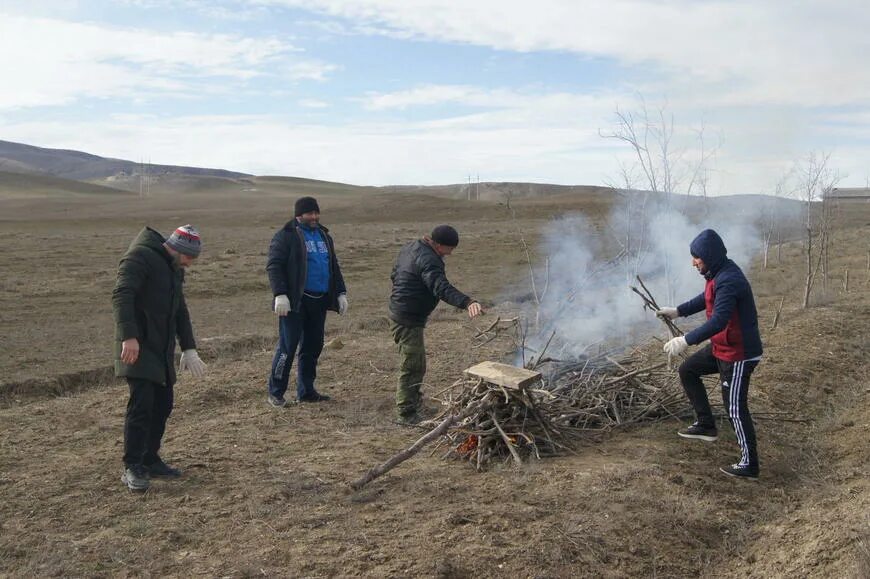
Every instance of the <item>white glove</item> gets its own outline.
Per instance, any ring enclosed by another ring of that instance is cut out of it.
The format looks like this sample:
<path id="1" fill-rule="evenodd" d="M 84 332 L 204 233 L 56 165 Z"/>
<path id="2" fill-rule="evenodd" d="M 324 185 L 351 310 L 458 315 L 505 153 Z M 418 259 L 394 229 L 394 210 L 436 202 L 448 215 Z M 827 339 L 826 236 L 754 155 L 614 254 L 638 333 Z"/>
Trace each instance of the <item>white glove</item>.
<path id="1" fill-rule="evenodd" d="M 673 320 L 680 316 L 677 308 L 673 307 L 663 307 L 655 312 L 657 316 Z"/>
<path id="2" fill-rule="evenodd" d="M 348 302 L 346 294 L 339 294 L 338 299 L 337 297 L 338 303 L 338 311 L 339 315 L 343 315 L 347 312 L 348 308 Z"/>
<path id="3" fill-rule="evenodd" d="M 291 311 L 289 299 L 287 295 L 279 295 L 275 296 L 274 303 L 274 312 L 279 316 L 285 316 Z"/>
<path id="4" fill-rule="evenodd" d="M 687 350 L 688 345 L 684 336 L 680 336 L 672 339 L 663 345 L 663 350 L 670 356 L 676 356 L 681 354 Z"/>
<path id="5" fill-rule="evenodd" d="M 205 363 L 200 358 L 196 350 L 194 349 L 189 349 L 182 352 L 180 360 L 180 370 L 187 370 L 195 377 L 200 377 L 205 374 L 207 367 Z"/>

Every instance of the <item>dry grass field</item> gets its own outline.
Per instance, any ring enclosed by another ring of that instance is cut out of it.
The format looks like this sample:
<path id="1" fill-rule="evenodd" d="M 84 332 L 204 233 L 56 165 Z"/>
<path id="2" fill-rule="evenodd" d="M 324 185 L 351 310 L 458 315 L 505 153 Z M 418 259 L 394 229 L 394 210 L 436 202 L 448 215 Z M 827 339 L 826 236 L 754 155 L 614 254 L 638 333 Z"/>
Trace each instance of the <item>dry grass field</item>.
<path id="1" fill-rule="evenodd" d="M 750 266 L 766 348 L 765 359 L 752 379 L 751 410 L 783 413 L 799 421 L 757 420 L 763 476 L 758 484 L 732 480 L 717 473 L 735 454 L 732 432 L 711 445 L 678 439 L 676 419 L 620 431 L 567 455 L 515 467 L 506 464 L 482 473 L 424 452 L 356 493 L 346 484 L 413 441 L 420 433 L 391 422 L 397 358 L 387 327 L 388 274 L 399 246 L 444 221 L 458 226 L 463 242 L 448 262 L 448 275 L 457 286 L 493 304 L 493 313 L 511 314 L 503 296 L 527 292 L 525 255 L 507 210 L 495 201 L 476 202 L 277 179 L 253 179 L 247 191 L 190 187 L 183 194 L 146 197 L 38 190 L 0 196 L 0 534 L 0 576 L 577 577 L 669 576 L 764 577 L 867 577 L 870 573 L 870 385 L 867 360 L 870 306 L 867 237 L 870 211 L 865 204 L 842 213 L 834 239 L 829 290 L 801 311 L 802 267 L 800 248 L 791 244 L 766 272 Z M 145 223 L 164 232 L 189 221 L 201 229 L 206 251 L 188 274 L 186 292 L 200 349 L 210 371 L 204 379 L 180 378 L 162 455 L 186 472 L 179 481 L 157 481 L 145 495 L 131 494 L 120 482 L 126 384 L 111 377 L 111 296 L 117 260 Z M 349 290 L 350 313 L 327 320 L 327 340 L 341 340 L 321 357 L 317 386 L 335 398 L 329 403 L 274 409 L 265 404 L 265 386 L 276 330 L 264 265 L 269 239 L 286 218 L 296 196 L 316 194 L 336 244 Z M 429 355 L 428 394 L 449 385 L 470 365 L 509 353 L 498 339 L 480 350 L 469 347 L 479 323 L 442 304 L 427 329 Z M 604 192 L 514 200 L 517 221 L 532 245 L 549 218 L 574 210 L 599 220 L 611 203 Z M 787 298 L 778 328 L 769 329 L 780 297 Z M 842 290 L 845 268 L 851 275 L 849 292 Z"/>

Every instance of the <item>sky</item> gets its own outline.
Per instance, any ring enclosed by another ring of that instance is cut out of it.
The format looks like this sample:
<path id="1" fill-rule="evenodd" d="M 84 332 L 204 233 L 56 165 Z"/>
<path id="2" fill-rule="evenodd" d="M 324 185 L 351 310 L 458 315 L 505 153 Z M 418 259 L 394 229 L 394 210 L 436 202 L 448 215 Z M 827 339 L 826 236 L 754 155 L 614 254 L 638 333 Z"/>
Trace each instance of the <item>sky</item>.
<path id="1" fill-rule="evenodd" d="M 659 129 L 664 118 L 672 133 L 667 149 L 676 191 L 698 193 L 702 180 L 709 194 L 772 193 L 786 172 L 813 152 L 828 154 L 842 186 L 865 186 L 870 180 L 870 10 L 867 0 L 771 0 L 759 1 L 657 0 L 474 0 L 93 0 L 0 1 L 0 139 L 156 163 L 214 167 L 262 175 L 286 175 L 370 185 L 463 183 L 470 179 L 586 185 L 622 184 L 627 173 L 640 188 L 632 147 L 608 136 L 619 130 L 617 113 L 632 116 L 640 129 L 646 116 Z M 663 140 L 651 132 L 650 151 L 655 157 Z"/>

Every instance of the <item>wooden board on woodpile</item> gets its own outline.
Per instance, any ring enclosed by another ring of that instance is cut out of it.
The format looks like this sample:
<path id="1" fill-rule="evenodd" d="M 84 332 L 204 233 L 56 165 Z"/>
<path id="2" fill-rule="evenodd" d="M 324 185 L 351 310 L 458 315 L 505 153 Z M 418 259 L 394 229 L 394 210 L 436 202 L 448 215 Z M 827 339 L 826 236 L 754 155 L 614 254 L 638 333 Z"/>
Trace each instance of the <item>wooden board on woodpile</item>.
<path id="1" fill-rule="evenodd" d="M 486 361 L 477 364 L 465 370 L 464 374 L 481 379 L 486 382 L 511 389 L 521 389 L 534 383 L 541 380 L 542 376 L 540 372 L 530 370 L 502 363 L 490 361 Z"/>

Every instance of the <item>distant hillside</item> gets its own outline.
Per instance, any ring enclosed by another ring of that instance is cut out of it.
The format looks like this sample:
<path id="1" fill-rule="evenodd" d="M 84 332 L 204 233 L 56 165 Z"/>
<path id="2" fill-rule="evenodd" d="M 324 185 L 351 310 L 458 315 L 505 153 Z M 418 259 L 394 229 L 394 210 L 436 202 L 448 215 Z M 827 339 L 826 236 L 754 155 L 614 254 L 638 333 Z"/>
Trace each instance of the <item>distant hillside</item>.
<path id="1" fill-rule="evenodd" d="M 129 195 L 132 193 L 97 184 L 78 181 L 40 174 L 30 174 L 0 170 L 0 198 L 17 198 L 73 194 L 100 195 Z"/>
<path id="2" fill-rule="evenodd" d="M 143 168 L 141 164 L 125 160 L 102 157 L 78 151 L 45 148 L 0 140 L 0 169 L 11 172 L 41 174 L 82 181 L 93 181 L 128 178 L 143 173 Z M 182 166 L 148 164 L 147 173 L 157 178 L 164 176 L 215 177 L 227 179 L 251 177 L 247 174 L 225 170 Z"/>
<path id="3" fill-rule="evenodd" d="M 192 193 L 212 195 L 224 194 L 261 195 L 346 195 L 351 193 L 424 195 L 459 200 L 505 202 L 511 199 L 524 199 L 532 203 L 545 202 L 547 198 L 607 198 L 624 192 L 601 186 L 511 182 L 486 182 L 423 186 L 417 185 L 363 186 L 331 181 L 288 176 L 257 176 L 227 170 L 171 165 L 140 164 L 132 161 L 103 157 L 79 151 L 45 148 L 0 140 L 0 190 L 6 194 L 14 193 L 25 194 L 30 191 L 78 193 L 111 193 L 119 190 L 149 195 L 170 195 Z M 765 203 L 765 196 L 741 195 L 733 197 L 711 198 L 711 202 L 724 209 L 748 213 L 758 212 Z M 684 208 L 704 207 L 699 196 L 684 200 Z M 777 199 L 773 204 L 791 207 L 800 205 L 791 200 Z M 43 180 L 34 179 L 17 181 L 13 175 L 41 176 Z"/>
<path id="4" fill-rule="evenodd" d="M 344 183 L 305 178 L 268 175 L 255 177 L 253 186 L 265 190 L 278 190 L 295 191 L 301 194 L 317 195 L 322 194 L 343 194 L 378 191 L 379 187 L 361 186 Z"/>
<path id="5" fill-rule="evenodd" d="M 428 186 L 416 186 L 406 185 L 381 187 L 386 192 L 409 193 L 419 192 L 430 195 L 462 199 L 497 201 L 503 201 L 509 198 L 524 198 L 548 196 L 586 195 L 613 191 L 609 187 L 574 185 L 570 186 L 535 183 L 511 182 L 482 182 L 474 183 Z"/>

